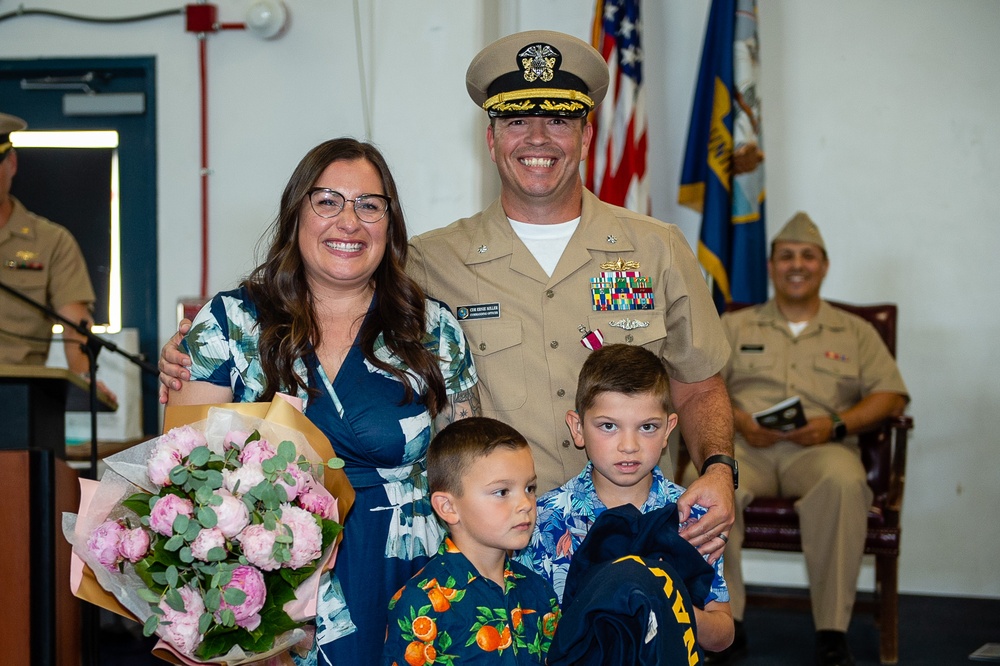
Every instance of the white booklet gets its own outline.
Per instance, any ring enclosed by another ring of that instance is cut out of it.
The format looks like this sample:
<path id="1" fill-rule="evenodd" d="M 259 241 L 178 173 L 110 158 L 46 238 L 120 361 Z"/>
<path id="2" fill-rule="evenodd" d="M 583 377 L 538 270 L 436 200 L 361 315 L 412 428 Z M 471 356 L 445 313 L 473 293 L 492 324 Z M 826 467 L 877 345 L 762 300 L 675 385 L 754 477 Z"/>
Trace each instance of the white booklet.
<path id="1" fill-rule="evenodd" d="M 807 422 L 799 396 L 793 396 L 766 409 L 752 414 L 753 418 L 763 427 L 783 431 L 789 431 L 804 426 Z"/>

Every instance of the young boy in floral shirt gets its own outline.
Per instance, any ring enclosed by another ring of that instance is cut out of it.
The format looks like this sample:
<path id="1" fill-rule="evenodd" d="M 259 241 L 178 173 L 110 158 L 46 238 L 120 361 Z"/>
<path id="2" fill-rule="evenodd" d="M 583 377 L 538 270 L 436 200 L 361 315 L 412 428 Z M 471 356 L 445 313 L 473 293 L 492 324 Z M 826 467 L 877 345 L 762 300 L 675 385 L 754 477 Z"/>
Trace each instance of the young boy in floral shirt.
<path id="1" fill-rule="evenodd" d="M 602 347 L 590 355 L 581 370 L 578 381 L 575 410 L 567 413 L 567 422 L 576 446 L 586 449 L 590 461 L 581 474 L 539 498 L 537 523 L 528 547 L 517 554 L 517 560 L 540 574 L 553 585 L 561 601 L 572 558 L 594 523 L 606 509 L 631 504 L 644 514 L 676 502 L 685 489 L 666 479 L 657 465 L 661 453 L 667 447 L 669 434 L 677 424 L 677 414 L 669 412 L 669 380 L 665 367 L 658 357 L 642 347 L 620 344 Z M 720 650 L 732 643 L 734 626 L 729 605 L 729 593 L 722 575 L 723 557 L 714 564 L 716 574 L 703 609 L 695 608 L 699 644 L 703 649 Z M 705 513 L 705 509 L 695 504 L 690 520 L 696 520 Z"/>
<path id="2" fill-rule="evenodd" d="M 508 557 L 508 552 L 526 547 L 535 525 L 536 479 L 532 455 L 524 437 L 510 426 L 489 418 L 473 417 L 451 423 L 435 437 L 428 448 L 427 467 L 433 510 L 446 525 L 450 534 L 436 556 L 396 594 L 389 605 L 389 622 L 383 656 L 384 666 L 439 664 L 543 665 L 559 618 L 558 602 L 550 584 L 537 574 Z"/>

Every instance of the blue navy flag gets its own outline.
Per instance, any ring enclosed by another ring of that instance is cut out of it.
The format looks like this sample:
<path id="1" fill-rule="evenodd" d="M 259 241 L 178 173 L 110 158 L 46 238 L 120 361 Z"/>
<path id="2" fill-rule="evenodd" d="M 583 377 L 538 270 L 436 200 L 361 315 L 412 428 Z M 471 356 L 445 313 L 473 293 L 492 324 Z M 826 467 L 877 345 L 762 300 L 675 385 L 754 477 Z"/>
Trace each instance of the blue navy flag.
<path id="1" fill-rule="evenodd" d="M 681 204 L 703 213 L 698 248 L 699 261 L 712 278 L 714 298 L 720 313 L 729 301 L 760 303 L 767 299 L 764 157 L 762 146 L 761 107 L 757 84 L 759 65 L 756 0 L 713 0 L 703 47 L 701 65 L 693 105 L 678 200 Z"/>

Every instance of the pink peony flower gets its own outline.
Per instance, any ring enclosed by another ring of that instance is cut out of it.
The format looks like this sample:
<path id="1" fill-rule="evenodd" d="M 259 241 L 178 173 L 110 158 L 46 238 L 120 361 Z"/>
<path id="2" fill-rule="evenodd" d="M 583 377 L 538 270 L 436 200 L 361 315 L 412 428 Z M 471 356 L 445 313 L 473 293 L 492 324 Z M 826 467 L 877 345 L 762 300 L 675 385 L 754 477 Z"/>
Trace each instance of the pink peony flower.
<path id="1" fill-rule="evenodd" d="M 302 508 L 323 518 L 334 520 L 336 519 L 337 511 L 336 501 L 330 493 L 323 487 L 312 484 L 305 491 L 299 495 L 297 499 L 298 503 Z"/>
<path id="2" fill-rule="evenodd" d="M 218 520 L 217 527 L 226 538 L 232 538 L 238 535 L 250 522 L 250 516 L 246 504 L 241 500 L 235 497 L 228 491 L 220 488 L 212 493 L 222 498 L 222 505 L 212 506 Z"/>
<path id="3" fill-rule="evenodd" d="M 245 464 L 250 463 L 260 463 L 275 456 L 277 452 L 275 447 L 270 444 L 266 439 L 260 439 L 245 444 L 239 457 L 240 462 Z"/>
<path id="4" fill-rule="evenodd" d="M 235 588 L 243 591 L 246 595 L 244 602 L 236 606 L 232 606 L 223 599 L 216 617 L 218 620 L 222 610 L 231 609 L 235 616 L 236 625 L 252 631 L 260 625 L 261 617 L 259 613 L 266 600 L 266 589 L 263 575 L 258 569 L 248 566 L 239 566 L 233 572 L 231 581 L 223 588 L 223 592 L 228 589 Z"/>
<path id="5" fill-rule="evenodd" d="M 190 546 L 193 557 L 202 561 L 208 561 L 208 553 L 212 548 L 219 547 L 225 549 L 226 539 L 222 532 L 217 528 L 202 529 L 197 536 L 191 543 Z"/>
<path id="6" fill-rule="evenodd" d="M 149 534 L 142 528 L 124 529 L 119 544 L 119 553 L 121 557 L 135 563 L 144 557 L 148 553 L 150 542 Z"/>
<path id="7" fill-rule="evenodd" d="M 310 564 L 322 555 L 322 531 L 316 517 L 304 509 L 287 504 L 281 504 L 282 515 L 279 523 L 289 527 L 292 531 L 293 541 L 290 548 L 290 560 L 283 565 L 289 568 L 297 569 Z"/>
<path id="8" fill-rule="evenodd" d="M 224 451 L 234 448 L 242 450 L 250 433 L 244 431 L 234 430 L 226 434 L 223 445 L 224 447 Z"/>
<path id="9" fill-rule="evenodd" d="M 164 612 L 159 625 L 158 633 L 180 651 L 190 656 L 198 646 L 203 638 L 198 630 L 199 618 L 205 611 L 204 601 L 198 592 L 189 586 L 185 586 L 178 591 L 184 603 L 184 611 L 176 611 L 167 604 L 165 600 L 160 601 L 159 606 Z"/>
<path id="10" fill-rule="evenodd" d="M 207 440 L 202 432 L 186 425 L 172 429 L 160 437 L 154 449 L 170 449 L 179 452 L 182 458 L 188 456 L 193 450 L 199 446 L 207 446 Z"/>
<path id="11" fill-rule="evenodd" d="M 193 505 L 191 501 L 169 493 L 159 498 L 152 508 L 149 518 L 151 528 L 158 533 L 170 537 L 173 533 L 172 525 L 178 515 L 182 514 L 190 517 L 193 513 Z"/>
<path id="12" fill-rule="evenodd" d="M 240 468 L 235 470 L 223 469 L 223 485 L 225 489 L 237 496 L 241 496 L 265 479 L 263 471 L 259 463 L 247 463 Z"/>
<path id="13" fill-rule="evenodd" d="M 311 475 L 294 464 L 289 464 L 286 468 L 286 473 L 290 475 L 294 481 L 294 485 L 288 484 L 283 477 L 279 476 L 275 481 L 275 486 L 279 486 L 283 487 L 286 493 L 286 500 L 290 502 L 296 499 L 300 493 L 304 491 L 308 486 L 312 479 Z"/>
<path id="14" fill-rule="evenodd" d="M 151 482 L 160 487 L 171 485 L 169 478 L 170 471 L 176 466 L 182 464 L 182 458 L 179 451 L 169 448 L 158 449 L 160 448 L 155 446 L 147 463 L 147 476 Z"/>
<path id="15" fill-rule="evenodd" d="M 107 521 L 95 529 L 91 534 L 87 542 L 87 547 L 89 551 L 97 560 L 103 566 L 111 572 L 118 572 L 117 566 L 120 559 L 119 544 L 125 529 L 118 521 Z"/>
<path id="16" fill-rule="evenodd" d="M 239 536 L 242 552 L 249 562 L 258 568 L 267 571 L 272 571 L 279 568 L 281 564 L 273 559 L 273 550 L 276 534 L 272 531 L 268 530 L 261 524 L 247 526 Z"/>

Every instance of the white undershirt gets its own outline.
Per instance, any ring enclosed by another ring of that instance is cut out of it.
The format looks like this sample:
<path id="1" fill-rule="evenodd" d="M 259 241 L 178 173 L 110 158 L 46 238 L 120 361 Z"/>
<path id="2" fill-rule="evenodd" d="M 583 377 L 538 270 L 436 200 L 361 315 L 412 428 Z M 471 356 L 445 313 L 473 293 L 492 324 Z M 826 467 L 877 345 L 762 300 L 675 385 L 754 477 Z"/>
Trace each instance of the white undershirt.
<path id="1" fill-rule="evenodd" d="M 787 322 L 793 337 L 797 337 L 807 326 L 809 322 L 805 321 L 803 322 Z"/>
<path id="2" fill-rule="evenodd" d="M 508 218 L 513 230 L 529 250 L 547 275 L 551 276 L 571 238 L 578 226 L 581 218 L 577 217 L 573 220 L 564 223 L 548 224 L 535 224 L 519 222 Z"/>

